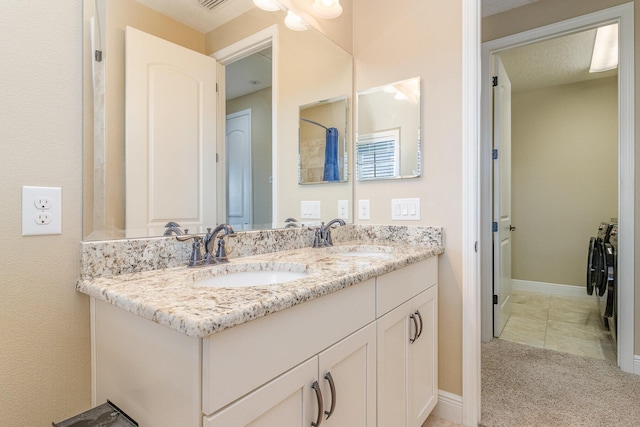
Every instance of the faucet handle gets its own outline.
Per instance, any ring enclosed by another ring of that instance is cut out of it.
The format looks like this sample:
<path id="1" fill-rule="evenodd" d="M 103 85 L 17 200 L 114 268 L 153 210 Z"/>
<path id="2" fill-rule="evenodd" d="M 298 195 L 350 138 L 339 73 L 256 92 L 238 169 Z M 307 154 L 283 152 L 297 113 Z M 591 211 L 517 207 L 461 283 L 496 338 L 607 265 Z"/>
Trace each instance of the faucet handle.
<path id="1" fill-rule="evenodd" d="M 224 263 L 229 262 L 226 251 L 225 246 L 225 242 L 223 236 L 219 236 L 218 239 L 218 245 L 217 247 L 215 260 L 219 263 Z"/>

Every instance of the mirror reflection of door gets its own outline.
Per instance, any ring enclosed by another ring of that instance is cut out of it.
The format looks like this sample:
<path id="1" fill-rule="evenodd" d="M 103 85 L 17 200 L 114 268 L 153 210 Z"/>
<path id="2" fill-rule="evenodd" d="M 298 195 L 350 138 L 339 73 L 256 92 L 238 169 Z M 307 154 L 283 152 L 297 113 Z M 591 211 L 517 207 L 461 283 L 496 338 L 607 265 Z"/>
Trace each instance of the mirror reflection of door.
<path id="1" fill-rule="evenodd" d="M 237 229 L 254 229 L 271 228 L 272 220 L 272 49 L 269 47 L 225 66 L 225 82 L 227 127 L 226 132 L 227 198 L 226 221 Z M 249 138 L 241 143 L 244 137 Z"/>

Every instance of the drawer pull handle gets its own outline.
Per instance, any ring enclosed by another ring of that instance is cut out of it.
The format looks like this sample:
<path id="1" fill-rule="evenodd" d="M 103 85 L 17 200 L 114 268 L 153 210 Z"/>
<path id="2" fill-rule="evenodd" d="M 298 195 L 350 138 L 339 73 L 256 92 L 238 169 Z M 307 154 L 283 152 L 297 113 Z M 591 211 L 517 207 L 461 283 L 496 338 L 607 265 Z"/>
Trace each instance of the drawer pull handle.
<path id="1" fill-rule="evenodd" d="M 327 372 L 324 377 L 329 383 L 331 392 L 331 406 L 329 410 L 330 411 L 325 411 L 323 412 L 327 415 L 326 416 L 327 421 L 333 413 L 334 413 L 336 404 L 336 390 L 334 381 L 330 372 Z"/>
<path id="2" fill-rule="evenodd" d="M 413 338 L 410 339 L 410 343 L 414 343 L 418 337 L 418 324 L 416 316 L 413 314 L 411 314 L 410 317 L 413 321 L 414 325 L 414 330 L 415 330 Z"/>
<path id="3" fill-rule="evenodd" d="M 315 390 L 317 400 L 318 408 L 318 416 L 316 420 L 317 421 L 310 424 L 314 427 L 319 427 L 322 421 L 322 417 L 324 413 L 323 404 L 323 400 L 322 395 L 318 381 L 314 381 L 311 387 Z"/>
<path id="4" fill-rule="evenodd" d="M 420 312 L 418 309 L 415 313 L 418 318 L 420 322 L 420 326 L 419 331 L 416 337 L 416 339 L 420 337 L 423 331 L 423 320 Z"/>

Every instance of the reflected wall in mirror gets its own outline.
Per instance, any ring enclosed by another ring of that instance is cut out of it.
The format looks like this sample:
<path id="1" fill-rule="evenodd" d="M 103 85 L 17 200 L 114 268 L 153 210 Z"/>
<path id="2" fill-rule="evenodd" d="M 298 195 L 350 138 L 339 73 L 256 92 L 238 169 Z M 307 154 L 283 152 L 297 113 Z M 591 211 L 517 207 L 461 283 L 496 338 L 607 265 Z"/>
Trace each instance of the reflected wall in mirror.
<path id="1" fill-rule="evenodd" d="M 332 182 L 347 182 L 348 158 L 347 154 L 348 140 L 348 98 L 344 96 L 336 99 L 324 100 L 300 107 L 299 154 L 299 184 L 312 184 Z"/>
<path id="2" fill-rule="evenodd" d="M 386 179 L 419 177 L 421 173 L 421 152 L 420 129 L 421 106 L 420 99 L 420 78 L 417 77 L 374 88 L 358 93 L 357 98 L 357 120 L 356 157 L 357 179 L 361 181 Z"/>
<path id="3" fill-rule="evenodd" d="M 253 218 L 242 222 L 242 229 L 284 227 L 286 217 L 300 217 L 302 200 L 322 200 L 322 220 L 336 217 L 338 200 L 352 200 L 352 185 L 339 193 L 331 189 L 303 191 L 298 184 L 298 107 L 320 99 L 329 99 L 352 93 L 352 56 L 315 29 L 294 33 L 284 26 L 285 11 L 266 12 L 256 8 L 251 0 L 227 0 L 211 11 L 190 0 L 174 0 L 170 2 L 155 0 L 85 0 L 83 4 L 84 36 L 83 50 L 84 87 L 83 210 L 83 238 L 91 240 L 158 236 L 164 233 L 163 228 L 145 226 L 132 229 L 127 223 L 127 184 L 131 181 L 148 186 L 148 176 L 136 168 L 125 173 L 128 122 L 133 119 L 126 117 L 125 42 L 125 28 L 129 26 L 211 58 L 215 53 L 268 28 L 276 28 L 273 43 L 273 69 L 278 71 L 273 77 L 271 131 L 272 147 L 253 155 L 251 166 L 254 189 L 271 187 L 271 191 L 254 192 L 251 198 Z M 224 99 L 216 102 L 215 139 L 216 154 L 209 153 L 196 164 L 183 166 L 194 172 L 190 179 L 198 188 L 188 187 L 201 198 L 194 202 L 185 194 L 177 195 L 180 189 L 158 188 L 148 197 L 169 196 L 163 203 L 167 213 L 180 206 L 176 213 L 155 214 L 155 224 L 186 218 L 182 227 L 188 226 L 191 232 L 201 232 L 205 227 L 228 221 L 227 188 L 225 133 L 226 119 Z M 165 146 L 165 157 L 183 163 L 195 153 L 193 138 L 181 138 L 178 133 L 175 148 Z M 215 203 L 215 220 L 194 221 L 192 226 L 188 217 L 197 215 L 185 211 L 182 198 L 193 206 L 192 211 L 211 210 L 211 203 Z M 224 88 L 225 65 L 217 64 L 219 85 Z M 155 168 L 156 176 L 171 177 L 176 171 Z M 93 60 L 96 49 L 102 52 L 102 61 Z M 205 171 L 215 172 L 215 178 L 203 178 Z M 185 140 L 191 141 L 191 145 L 185 148 Z M 256 213 L 271 213 L 261 216 Z"/>

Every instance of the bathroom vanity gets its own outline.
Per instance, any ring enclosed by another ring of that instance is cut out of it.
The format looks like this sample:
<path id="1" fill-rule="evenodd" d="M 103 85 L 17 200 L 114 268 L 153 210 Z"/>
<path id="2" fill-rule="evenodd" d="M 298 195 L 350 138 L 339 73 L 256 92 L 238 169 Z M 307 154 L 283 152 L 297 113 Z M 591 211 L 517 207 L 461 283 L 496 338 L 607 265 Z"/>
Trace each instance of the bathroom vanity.
<path id="1" fill-rule="evenodd" d="M 112 400 L 142 426 L 202 426 L 206 427 L 253 426 L 421 426 L 437 402 L 437 255 L 442 252 L 441 246 L 400 245 L 351 242 L 329 248 L 304 248 L 232 259 L 229 264 L 198 269 L 182 267 L 80 280 L 77 289 L 91 296 L 95 402 Z M 303 272 L 302 277 L 276 284 L 232 287 L 207 286 L 210 277 L 268 270 Z"/>

